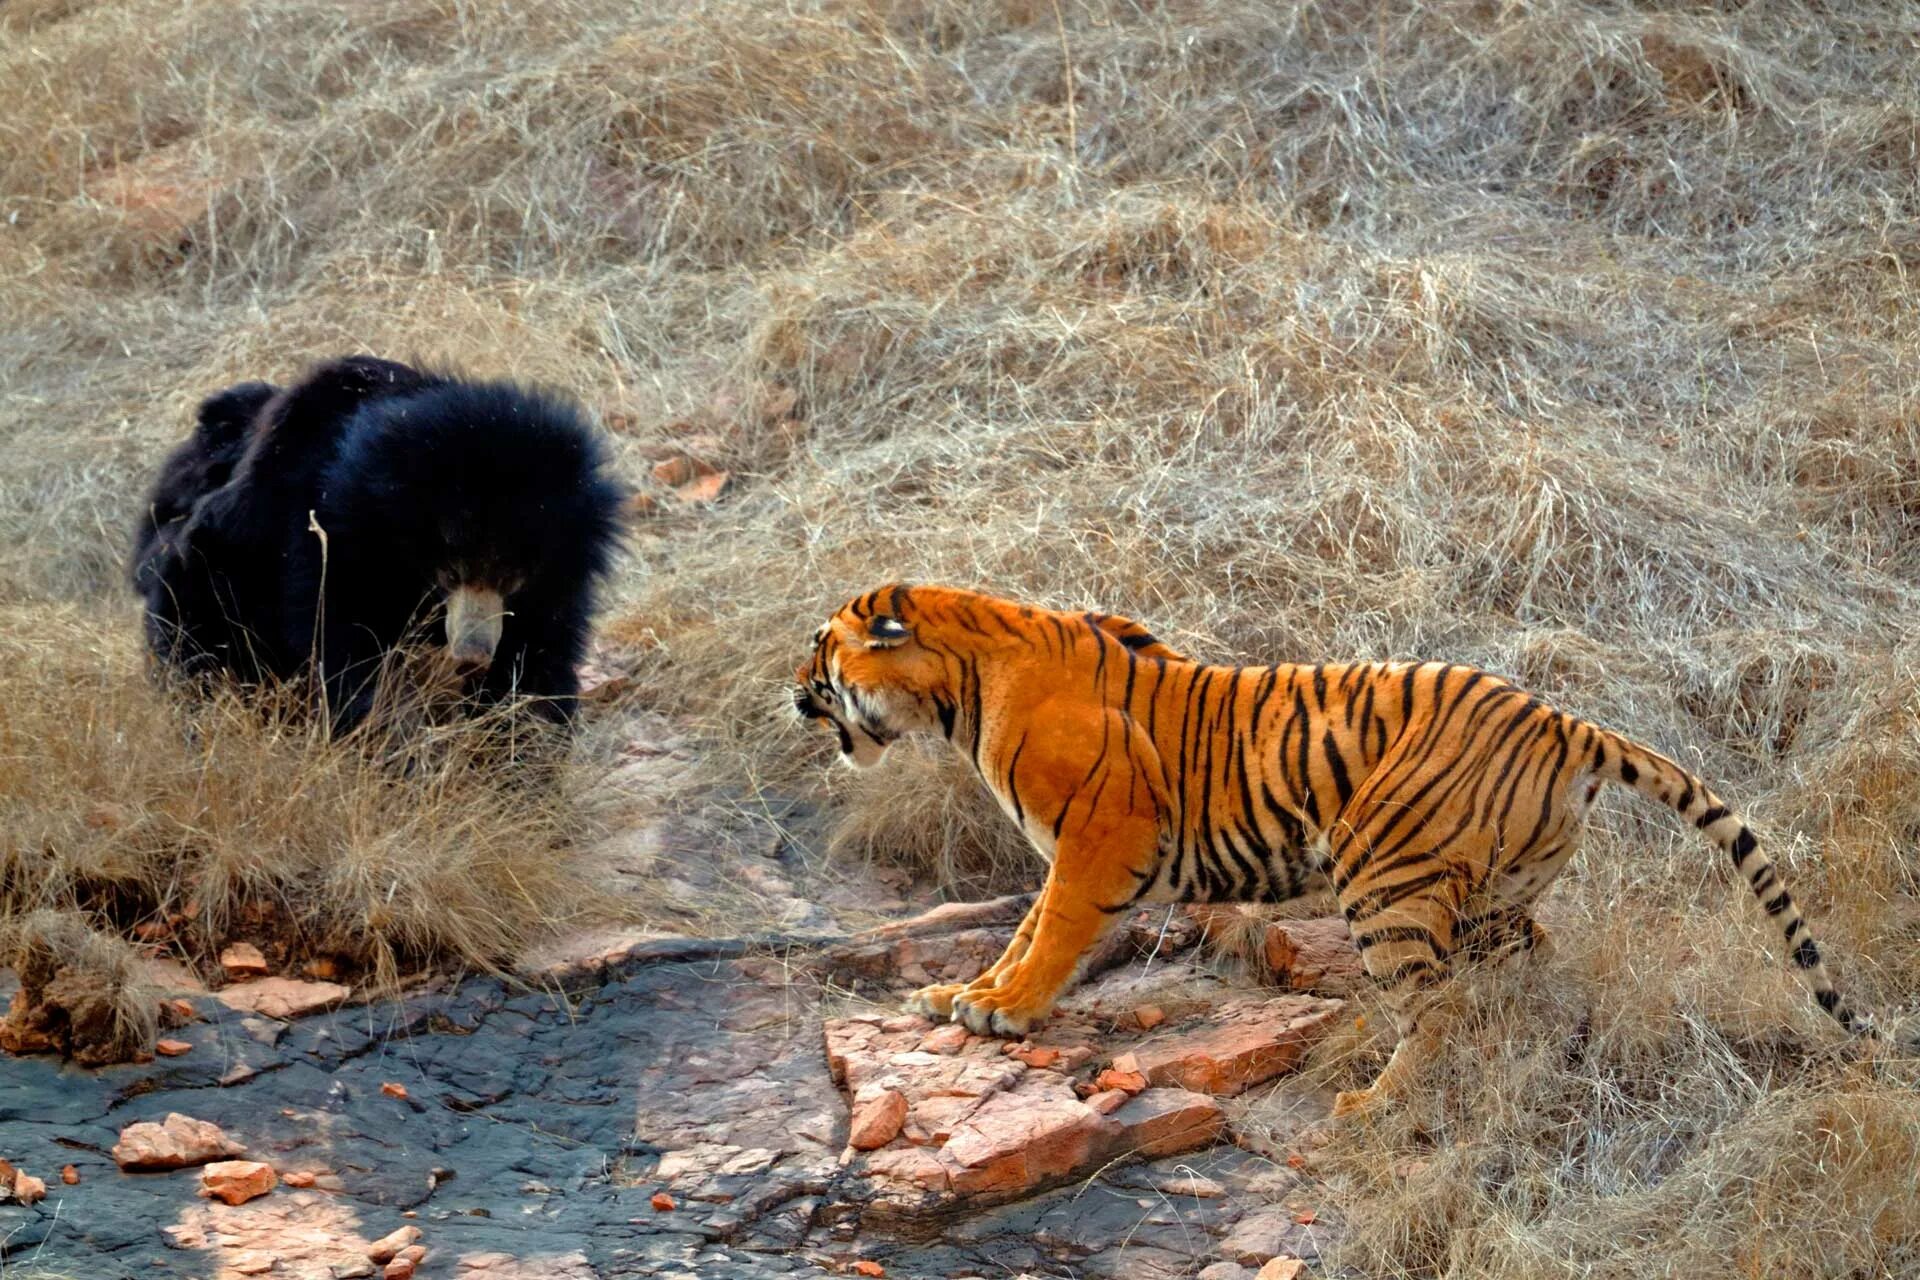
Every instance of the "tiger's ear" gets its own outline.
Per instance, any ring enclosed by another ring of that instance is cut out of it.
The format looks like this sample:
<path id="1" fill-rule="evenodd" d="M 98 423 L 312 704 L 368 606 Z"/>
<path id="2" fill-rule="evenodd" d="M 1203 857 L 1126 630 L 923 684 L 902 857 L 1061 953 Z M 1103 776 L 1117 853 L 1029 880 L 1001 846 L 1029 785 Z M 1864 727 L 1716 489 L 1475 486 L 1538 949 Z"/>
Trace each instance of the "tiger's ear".
<path id="1" fill-rule="evenodd" d="M 869 622 L 866 648 L 873 649 L 898 647 L 911 638 L 911 633 L 900 619 L 886 615 L 877 615 Z"/>

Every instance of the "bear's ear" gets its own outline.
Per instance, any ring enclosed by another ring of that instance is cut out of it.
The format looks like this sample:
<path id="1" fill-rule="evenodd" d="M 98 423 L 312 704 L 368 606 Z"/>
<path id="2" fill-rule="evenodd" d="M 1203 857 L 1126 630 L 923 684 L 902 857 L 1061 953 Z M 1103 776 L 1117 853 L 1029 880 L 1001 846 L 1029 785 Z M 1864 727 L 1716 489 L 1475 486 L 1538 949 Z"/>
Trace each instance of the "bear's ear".
<path id="1" fill-rule="evenodd" d="M 898 647 L 911 639 L 911 634 L 903 622 L 898 618 L 886 615 L 877 615 L 869 621 L 866 648 L 873 649 Z"/>

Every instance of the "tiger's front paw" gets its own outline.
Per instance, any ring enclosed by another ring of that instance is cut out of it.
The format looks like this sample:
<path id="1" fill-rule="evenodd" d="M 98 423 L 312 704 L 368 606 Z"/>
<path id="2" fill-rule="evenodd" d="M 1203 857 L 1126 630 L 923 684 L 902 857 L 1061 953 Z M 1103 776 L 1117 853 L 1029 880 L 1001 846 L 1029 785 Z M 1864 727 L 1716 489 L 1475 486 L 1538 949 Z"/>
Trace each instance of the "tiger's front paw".
<path id="1" fill-rule="evenodd" d="M 963 1023 L 970 1031 L 982 1036 L 1023 1037 L 1032 1026 L 1045 1018 L 1050 1009 L 1047 1005 L 1024 1004 L 1008 991 L 1003 989 L 981 991 L 967 990 L 956 996 L 952 1002 L 953 1020 Z"/>
<path id="2" fill-rule="evenodd" d="M 945 1021 L 952 1017 L 955 998 L 966 989 L 965 984 L 935 984 L 917 990 L 907 998 L 906 1007 L 908 1011 L 937 1021 Z"/>

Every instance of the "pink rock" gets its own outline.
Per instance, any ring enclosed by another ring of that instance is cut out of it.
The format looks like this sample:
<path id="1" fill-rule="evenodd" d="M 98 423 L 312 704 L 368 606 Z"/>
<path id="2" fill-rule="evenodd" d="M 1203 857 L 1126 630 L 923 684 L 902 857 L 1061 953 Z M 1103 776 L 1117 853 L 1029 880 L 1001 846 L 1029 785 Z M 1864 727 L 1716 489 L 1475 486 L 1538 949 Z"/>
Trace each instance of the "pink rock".
<path id="1" fill-rule="evenodd" d="M 1263 943 L 1263 956 L 1276 984 L 1298 991 L 1320 988 L 1342 989 L 1360 981 L 1366 972 L 1352 941 L 1345 919 L 1339 916 L 1269 923 Z"/>
<path id="2" fill-rule="evenodd" d="M 927 1149 L 915 1147 L 902 1147 L 874 1153 L 866 1162 L 865 1171 L 868 1176 L 895 1180 L 927 1191 L 944 1192 L 951 1188 L 951 1168 Z"/>
<path id="3" fill-rule="evenodd" d="M 230 1205 L 237 1205 L 266 1194 L 277 1185 L 278 1179 L 271 1167 L 262 1162 L 236 1160 L 210 1163 L 201 1170 L 202 1193 Z"/>
<path id="4" fill-rule="evenodd" d="M 275 976 L 224 988 L 215 997 L 233 1009 L 283 1020 L 295 1018 L 338 1004 L 350 994 L 350 989 L 337 983 L 306 981 Z"/>
<path id="5" fill-rule="evenodd" d="M 1222 1109 L 1214 1098 L 1180 1089 L 1149 1088 L 1112 1113 L 1112 1118 L 1123 1127 L 1124 1146 L 1143 1158 L 1156 1158 L 1204 1148 L 1220 1140 L 1227 1127 Z"/>
<path id="6" fill-rule="evenodd" d="M 966 1046 L 971 1034 L 963 1024 L 949 1023 L 934 1029 L 923 1036 L 918 1045 L 919 1051 L 951 1056 L 960 1052 Z"/>
<path id="7" fill-rule="evenodd" d="M 367 1257 L 377 1263 L 389 1262 L 422 1237 L 422 1231 L 414 1225 L 404 1225 L 369 1245 L 366 1251 Z"/>
<path id="8" fill-rule="evenodd" d="M 253 944 L 240 942 L 229 945 L 221 953 L 219 959 L 222 968 L 229 979 L 235 980 L 263 976 L 268 972 L 268 964 L 262 952 Z"/>
<path id="9" fill-rule="evenodd" d="M 849 1144 L 857 1150 L 871 1150 L 884 1146 L 900 1133 L 908 1112 L 908 1102 L 905 1095 L 894 1089 L 884 1089 L 856 1102 L 852 1114 Z"/>
<path id="10" fill-rule="evenodd" d="M 990 1096 L 955 1132 L 942 1151 L 943 1161 L 958 1167 L 951 1178 L 955 1190 L 964 1193 L 1017 1193 L 1071 1172 L 1090 1159 L 1097 1138 L 1103 1136 L 1104 1118 L 1071 1095 L 1014 1092 Z"/>
<path id="11" fill-rule="evenodd" d="M 1111 1114 L 1125 1105 L 1134 1096 L 1123 1090 L 1114 1089 L 1095 1093 L 1086 1099 L 1087 1105 L 1097 1112 L 1104 1115 Z"/>
<path id="12" fill-rule="evenodd" d="M 1268 1260 L 1256 1274 L 1255 1280 L 1297 1280 L 1305 1273 L 1307 1264 L 1302 1259 L 1277 1257 Z"/>
<path id="13" fill-rule="evenodd" d="M 122 1169 L 131 1170 L 160 1170 L 187 1167 L 226 1157 L 242 1155 L 246 1148 L 227 1137 L 217 1126 L 177 1113 L 170 1113 L 162 1123 L 142 1122 L 124 1128 L 111 1154 Z"/>
<path id="14" fill-rule="evenodd" d="M 1344 1001 L 1289 995 L 1269 1002 L 1223 1006 L 1221 1021 L 1196 1030 L 1154 1041 L 1115 1059 L 1113 1072 L 1142 1074 L 1150 1085 L 1175 1087 L 1218 1096 L 1232 1096 L 1296 1067 L 1310 1046 L 1331 1029 L 1344 1007 Z"/>

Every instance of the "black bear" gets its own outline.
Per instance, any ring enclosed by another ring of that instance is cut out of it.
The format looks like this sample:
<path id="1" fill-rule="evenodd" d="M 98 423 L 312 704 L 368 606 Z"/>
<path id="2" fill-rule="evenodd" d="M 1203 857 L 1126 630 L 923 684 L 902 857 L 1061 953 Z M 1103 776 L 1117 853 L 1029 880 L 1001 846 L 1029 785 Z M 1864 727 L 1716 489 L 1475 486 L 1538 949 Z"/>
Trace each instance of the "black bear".
<path id="1" fill-rule="evenodd" d="M 624 488 L 611 474 L 605 451 L 574 405 L 507 382 L 471 382 L 368 356 L 325 362 L 289 388 L 247 382 L 203 402 L 194 434 L 167 457 L 136 530 L 130 576 L 145 602 L 147 644 L 166 669 L 191 676 L 227 675 L 246 685 L 317 673 L 336 733 L 358 725 L 374 705 L 376 677 L 394 649 L 421 633 L 437 642 L 481 703 L 525 694 L 534 713 L 555 723 L 572 720 L 597 583 L 606 575 L 618 543 Z"/>

